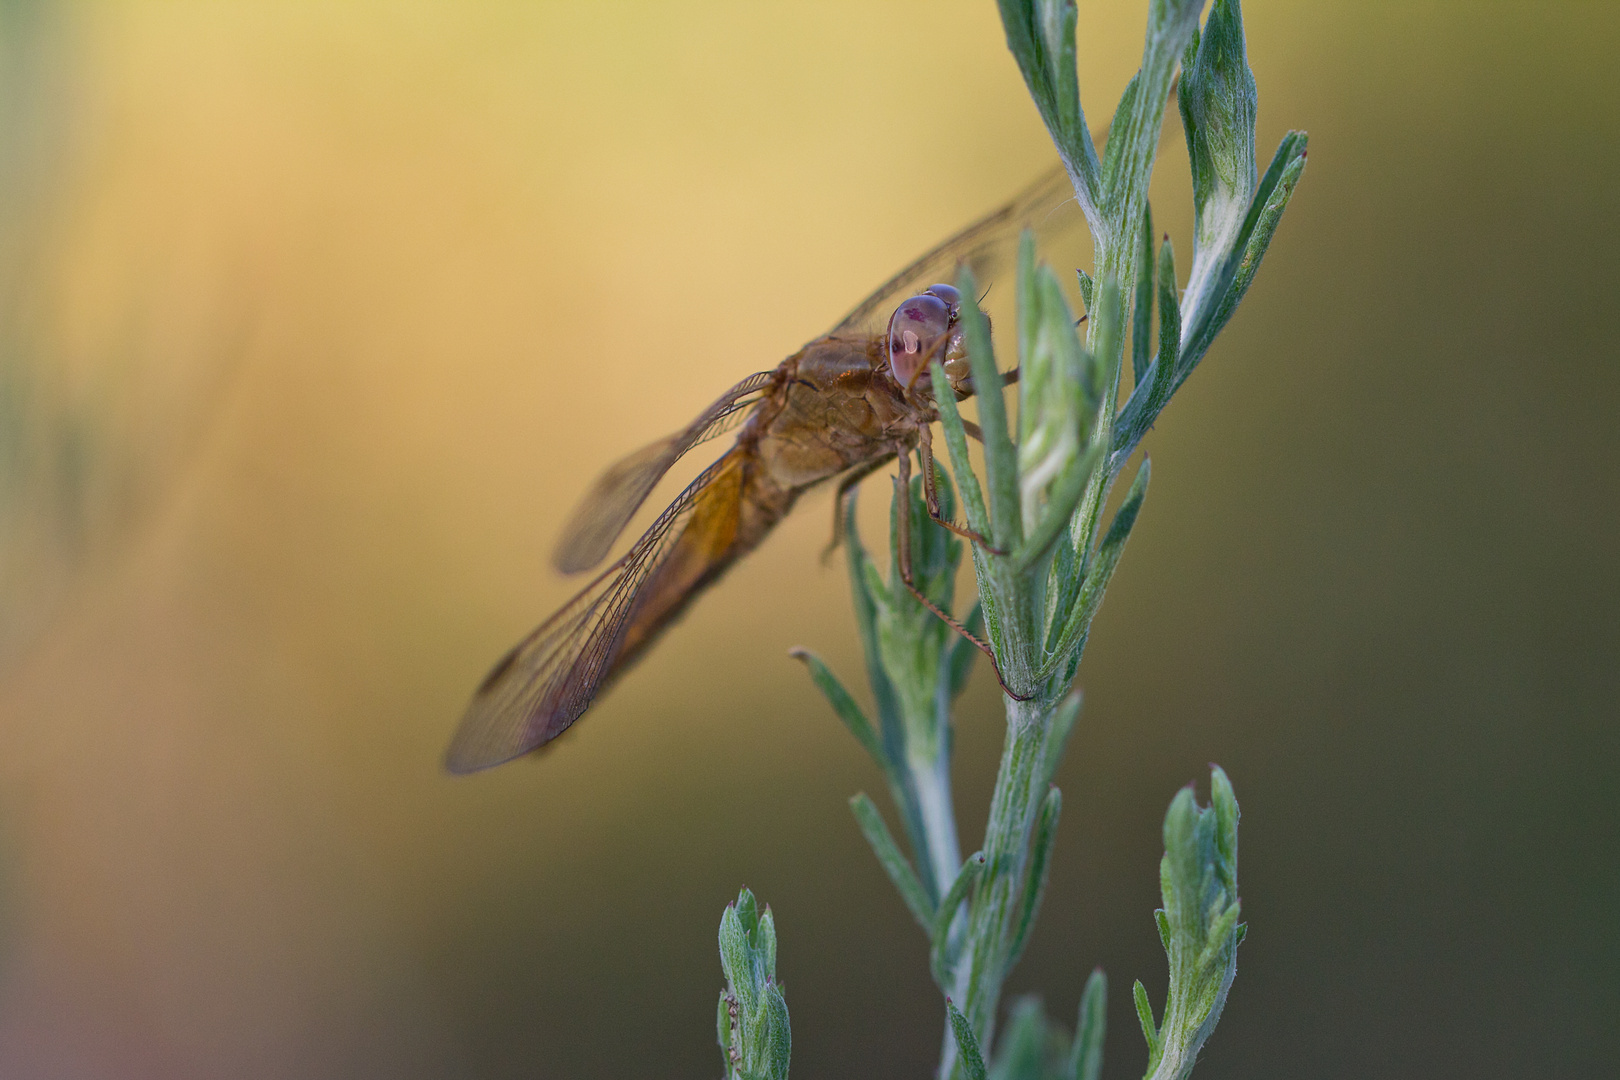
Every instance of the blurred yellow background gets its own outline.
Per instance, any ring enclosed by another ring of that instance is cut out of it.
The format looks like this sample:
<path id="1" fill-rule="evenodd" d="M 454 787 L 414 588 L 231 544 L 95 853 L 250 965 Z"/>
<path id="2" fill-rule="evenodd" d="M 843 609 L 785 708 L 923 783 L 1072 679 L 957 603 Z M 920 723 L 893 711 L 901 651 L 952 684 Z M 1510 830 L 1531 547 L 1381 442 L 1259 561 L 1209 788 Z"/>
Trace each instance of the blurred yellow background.
<path id="1" fill-rule="evenodd" d="M 740 375 L 776 364 L 915 254 L 1014 191 L 1054 159 L 989 3 L 64 3 L 0 4 L 0 604 L 0 1075 L 8 1077 L 611 1077 L 714 1074 L 715 928 L 722 905 L 747 883 L 776 909 L 799 1076 L 927 1075 L 941 1024 L 923 944 L 851 823 L 844 799 L 882 782 L 785 653 L 803 643 L 860 682 L 842 569 L 820 567 L 829 497 L 812 498 L 546 758 L 455 781 L 437 769 L 444 742 L 486 666 L 573 590 L 545 561 L 569 505 L 611 458 L 686 421 Z M 1243 800 L 1246 946 L 1200 1077 L 1596 1075 L 1620 1053 L 1618 644 L 1620 439 L 1616 432 L 1617 113 L 1609 76 L 1620 18 L 1609 5 L 1250 3 L 1245 5 L 1264 159 L 1287 127 L 1311 131 L 1311 164 L 1248 301 L 1150 439 L 1155 484 L 1080 674 L 1089 699 L 1061 779 L 1069 806 L 1043 922 L 1010 990 L 1039 990 L 1066 1017 L 1094 963 L 1112 976 L 1108 1077 L 1137 1076 L 1145 1059 L 1125 990 L 1139 976 L 1162 1001 L 1164 968 L 1153 925 L 1160 815 L 1175 789 L 1218 759 Z M 1144 3 L 1081 4 L 1082 95 L 1100 125 L 1136 65 Z M 959 717 L 957 785 L 968 847 L 980 831 L 1001 733 L 993 682 L 981 669 Z M 1190 253 L 1184 149 L 1172 118 L 1155 187 L 1159 220 Z"/>

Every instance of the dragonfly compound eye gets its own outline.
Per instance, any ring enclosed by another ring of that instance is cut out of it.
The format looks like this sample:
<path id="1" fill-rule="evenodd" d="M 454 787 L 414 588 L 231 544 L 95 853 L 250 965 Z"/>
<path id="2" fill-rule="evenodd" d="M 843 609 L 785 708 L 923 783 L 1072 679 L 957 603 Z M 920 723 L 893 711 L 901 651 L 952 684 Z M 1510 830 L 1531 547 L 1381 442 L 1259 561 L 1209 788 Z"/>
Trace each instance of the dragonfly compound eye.
<path id="1" fill-rule="evenodd" d="M 934 284 L 928 288 L 926 292 L 946 302 L 954 313 L 959 307 L 960 303 L 960 292 L 953 286 L 946 284 Z"/>
<path id="2" fill-rule="evenodd" d="M 943 346 L 952 323 L 952 305 L 931 291 L 908 299 L 897 308 L 890 322 L 888 336 L 889 359 L 893 375 L 903 386 L 910 386 L 933 359 L 943 360 Z"/>

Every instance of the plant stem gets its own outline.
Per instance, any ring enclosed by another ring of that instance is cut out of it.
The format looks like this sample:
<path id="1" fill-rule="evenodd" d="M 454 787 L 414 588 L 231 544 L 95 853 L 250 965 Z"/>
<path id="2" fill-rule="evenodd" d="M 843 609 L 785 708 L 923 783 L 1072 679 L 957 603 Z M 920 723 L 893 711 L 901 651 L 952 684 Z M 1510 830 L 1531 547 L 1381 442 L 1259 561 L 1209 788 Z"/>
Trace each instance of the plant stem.
<path id="1" fill-rule="evenodd" d="M 955 818 L 948 749 L 942 746 L 940 754 L 931 761 L 908 759 L 908 768 L 915 797 L 917 823 L 921 833 L 912 837 L 919 859 L 926 859 L 941 895 L 963 865 Z"/>
<path id="2" fill-rule="evenodd" d="M 1101 160 L 1079 101 L 1073 0 L 997 0 L 1009 45 L 1067 170 L 1093 237 L 1093 275 L 1077 272 L 1088 319 L 1083 346 L 1059 277 L 1037 262 L 1033 235 L 1021 238 L 1017 258 L 1018 430 L 1011 428 L 988 319 L 972 299 L 981 294 L 972 265 L 959 268 L 960 330 L 978 399 L 982 470 L 969 457 L 966 428 L 949 393 L 936 399 L 953 478 L 970 527 L 989 541 L 971 544 L 982 622 L 1004 690 L 1007 728 L 981 852 L 963 863 L 950 790 L 951 704 L 968 675 L 949 636 L 892 574 L 887 585 L 872 571 L 849 521 L 850 565 L 857 616 L 880 723 L 874 726 L 824 668 L 815 675 L 834 707 L 883 769 L 911 844 L 911 860 L 901 853 L 869 799 L 860 794 L 851 804 L 874 852 L 930 940 L 932 972 L 948 999 L 939 1080 L 978 1080 L 990 1058 L 999 1077 L 1022 1080 L 1051 1040 L 1015 1015 L 1001 1048 L 993 1046 L 1000 996 L 1039 910 L 1063 799 L 1050 783 L 1080 704 L 1068 691 L 1104 593 L 1141 509 L 1151 471 L 1145 458 L 1105 529 L 1109 491 L 1148 428 L 1203 356 L 1249 286 L 1305 165 L 1305 135 L 1290 132 L 1258 180 L 1254 157 L 1255 85 L 1247 65 L 1239 0 L 1215 0 L 1200 31 L 1205 0 L 1149 0 L 1141 67 L 1118 104 Z M 1173 971 L 1164 1024 L 1157 1025 L 1139 983 L 1137 997 L 1155 1075 L 1184 1078 L 1218 1017 L 1235 970 L 1239 907 L 1236 897 L 1236 802 L 1225 776 L 1216 770 L 1207 812 L 1184 790 L 1166 821 L 1161 927 Z M 1147 192 L 1179 63 L 1177 99 L 1193 171 L 1196 228 L 1187 294 L 1179 296 L 1173 249 L 1154 229 Z M 913 559 L 936 610 L 950 610 L 957 542 L 928 521 L 918 490 L 897 491 L 890 531 L 908 513 Z M 1101 1061 L 1101 975 L 1088 993 L 1071 1057 L 1073 1075 L 1094 1080 Z M 1128 334 L 1134 380 L 1130 397 L 1119 403 Z M 932 386 L 949 384 L 943 360 L 931 365 Z"/>
<path id="3" fill-rule="evenodd" d="M 971 900 L 967 922 L 967 952 L 958 966 L 953 998 L 959 1001 L 982 1046 L 990 1046 L 1003 982 L 1010 964 L 1010 948 L 1016 926 L 1028 857 L 1028 838 L 1045 790 L 1044 762 L 1052 709 L 1049 701 L 1007 699 L 1006 704 L 1008 721 L 1004 748 L 991 803 L 984 845 L 986 868 Z M 963 1076 L 954 1038 L 947 1027 L 939 1076 L 944 1080 Z"/>

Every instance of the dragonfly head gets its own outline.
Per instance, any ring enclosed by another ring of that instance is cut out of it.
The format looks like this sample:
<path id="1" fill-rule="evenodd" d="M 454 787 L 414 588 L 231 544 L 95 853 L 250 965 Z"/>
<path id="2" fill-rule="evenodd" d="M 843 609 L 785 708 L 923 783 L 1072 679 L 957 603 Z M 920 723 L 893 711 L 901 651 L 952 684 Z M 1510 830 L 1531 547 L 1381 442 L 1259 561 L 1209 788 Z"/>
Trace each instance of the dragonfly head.
<path id="1" fill-rule="evenodd" d="M 942 363 L 952 390 L 960 399 L 972 392 L 964 335 L 959 323 L 960 293 L 951 285 L 937 284 L 903 302 L 891 318 L 887 337 L 890 369 L 895 379 L 907 389 L 927 377 L 928 364 L 937 359 Z"/>

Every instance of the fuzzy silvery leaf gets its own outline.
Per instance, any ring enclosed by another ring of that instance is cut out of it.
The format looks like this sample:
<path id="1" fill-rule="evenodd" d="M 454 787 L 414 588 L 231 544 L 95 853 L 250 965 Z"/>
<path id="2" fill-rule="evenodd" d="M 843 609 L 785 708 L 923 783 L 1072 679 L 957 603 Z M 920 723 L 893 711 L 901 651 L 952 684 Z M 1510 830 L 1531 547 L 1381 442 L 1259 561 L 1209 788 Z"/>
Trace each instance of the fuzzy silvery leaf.
<path id="1" fill-rule="evenodd" d="M 1238 235 L 1236 247 L 1227 254 L 1225 262 L 1209 287 L 1210 302 L 1204 305 L 1190 324 L 1184 356 L 1178 359 L 1175 387 L 1184 381 L 1235 310 L 1253 279 L 1305 167 L 1308 138 L 1304 132 L 1292 131 L 1284 136 L 1270 164 L 1258 183 L 1255 195 Z"/>
<path id="2" fill-rule="evenodd" d="M 1101 967 L 1094 969 L 1088 980 L 1081 999 L 1075 1036 L 1072 1044 L 1068 1072 L 1069 1080 L 1100 1080 L 1105 1036 L 1107 979 Z"/>
<path id="3" fill-rule="evenodd" d="M 854 610 L 869 681 L 878 710 L 879 729 L 886 745 L 900 737 L 900 715 L 894 689 L 884 670 L 877 646 L 876 621 L 878 600 L 887 594 L 862 544 L 857 523 L 855 498 L 851 495 L 840 509 L 843 537 Z"/>
<path id="4" fill-rule="evenodd" d="M 1144 381 L 1153 355 L 1152 341 L 1150 337 L 1156 281 L 1154 250 L 1153 218 L 1150 205 L 1144 208 L 1140 250 L 1137 258 L 1135 295 L 1133 304 L 1132 339 L 1132 375 L 1134 385 Z"/>
<path id="5" fill-rule="evenodd" d="M 1178 96 L 1191 165 L 1195 208 L 1194 254 L 1182 314 L 1184 323 L 1192 323 L 1202 307 L 1219 299 L 1212 292 L 1221 264 L 1235 247 L 1258 180 L 1255 158 L 1256 83 L 1247 62 L 1240 0 L 1216 0 L 1201 34 L 1195 35 L 1184 56 Z"/>
<path id="6" fill-rule="evenodd" d="M 1073 314 L 1052 271 L 1044 266 L 1035 267 L 1033 238 L 1026 234 L 1021 251 L 1019 274 L 1020 327 L 1019 438 L 1017 449 L 1020 507 L 1025 536 L 1037 533 L 1054 487 L 1079 460 L 1092 435 L 1102 391 L 1102 378 L 1094 358 L 1080 345 Z M 1058 507 L 1065 521 L 1072 508 Z"/>
<path id="7" fill-rule="evenodd" d="M 915 598 L 900 579 L 899 514 L 910 513 L 911 563 L 914 584 L 940 611 L 951 611 L 955 578 L 963 543 L 931 520 L 923 494 L 922 477 L 914 477 L 906 493 L 897 490 L 891 505 L 891 579 L 885 596 L 875 597 L 875 626 L 879 658 L 894 695 L 904 733 L 904 754 L 911 758 L 931 761 L 938 757 L 940 740 L 944 737 L 938 705 L 938 694 L 952 642 L 953 630 Z M 941 515 L 948 519 L 954 515 L 954 497 L 942 469 L 936 475 Z"/>
<path id="8" fill-rule="evenodd" d="M 1190 786 L 1177 793 L 1164 820 L 1165 853 L 1161 863 L 1161 889 L 1164 907 L 1156 914 L 1170 969 L 1169 993 L 1162 1022 L 1155 1023 L 1145 991 L 1137 983 L 1137 1008 L 1150 1047 L 1150 1080 L 1181 1080 L 1190 1074 L 1199 1052 L 1216 1025 L 1235 975 L 1237 947 L 1242 935 L 1237 880 L 1239 810 L 1231 784 L 1220 767 L 1212 767 L 1210 806 L 1199 807 Z"/>
<path id="9" fill-rule="evenodd" d="M 998 369 L 988 321 L 974 298 L 979 295 L 977 282 L 970 268 L 963 266 L 956 285 L 962 297 L 961 318 L 978 405 L 986 471 L 990 537 L 998 548 L 1011 551 L 1023 537 L 1019 515 L 1016 451 L 1011 438 L 1002 386 L 1005 380 Z"/>
<path id="10" fill-rule="evenodd" d="M 948 1020 L 963 1070 L 968 1080 L 988 1080 L 987 1072 L 981 1047 L 971 1024 L 948 996 L 945 1001 Z"/>
<path id="11" fill-rule="evenodd" d="M 840 719 L 878 766 L 888 772 L 892 769 L 877 731 L 854 698 L 828 666 L 815 654 L 803 648 L 790 649 L 790 655 L 804 663 L 817 687 L 827 699 Z"/>
<path id="12" fill-rule="evenodd" d="M 925 933 L 932 934 L 935 915 L 935 907 L 906 857 L 901 853 L 879 811 L 868 795 L 862 792 L 851 798 L 850 805 L 859 827 L 895 888 Z"/>
<path id="13" fill-rule="evenodd" d="M 723 912 L 719 934 L 721 964 L 728 984 L 721 994 L 717 1017 L 718 1037 L 729 1080 L 786 1080 L 790 1050 L 790 1036 L 785 998 L 775 980 L 776 938 L 773 916 L 768 907 L 761 912 L 751 892 L 745 888 Z"/>
<path id="14" fill-rule="evenodd" d="M 1006 1028 L 998 1040 L 988 1072 L 988 1080 L 1046 1080 L 1056 1074 L 1060 1056 L 1056 1051 L 1062 1036 L 1055 1030 L 1047 1018 L 1039 998 L 1032 995 L 1020 998 L 1013 1003 Z"/>
<path id="15" fill-rule="evenodd" d="M 1085 214 L 1095 224 L 1097 217 L 1099 163 L 1079 98 L 1075 42 L 1077 11 L 1074 0 L 997 0 L 1009 49 L 1013 53 L 1032 97 L 1064 161 Z"/>

